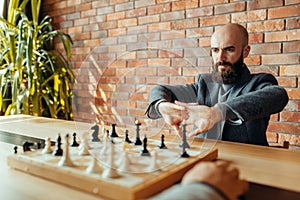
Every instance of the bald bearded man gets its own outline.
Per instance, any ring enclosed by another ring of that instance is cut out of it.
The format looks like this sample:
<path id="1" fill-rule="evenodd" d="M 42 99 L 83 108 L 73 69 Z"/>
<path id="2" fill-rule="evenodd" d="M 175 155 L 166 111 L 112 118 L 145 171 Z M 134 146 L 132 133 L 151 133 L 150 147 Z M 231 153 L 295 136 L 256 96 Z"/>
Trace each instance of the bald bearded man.
<path id="1" fill-rule="evenodd" d="M 211 54 L 213 62 L 213 66 L 212 73 L 200 74 L 195 83 L 183 85 L 158 85 L 150 91 L 149 105 L 146 111 L 147 116 L 152 119 L 163 118 L 167 124 L 173 126 L 177 133 L 182 135 L 180 127 L 182 123 L 194 125 L 196 127 L 194 131 L 188 133 L 190 137 L 205 133 L 208 138 L 219 139 L 229 141 L 261 145 L 268 146 L 266 135 L 266 131 L 270 120 L 270 115 L 282 111 L 288 102 L 288 96 L 284 88 L 280 87 L 275 77 L 271 74 L 263 73 L 251 74 L 243 60 L 249 55 L 250 47 L 248 44 L 248 32 L 244 27 L 238 24 L 230 23 L 221 27 L 214 32 L 211 38 Z"/>

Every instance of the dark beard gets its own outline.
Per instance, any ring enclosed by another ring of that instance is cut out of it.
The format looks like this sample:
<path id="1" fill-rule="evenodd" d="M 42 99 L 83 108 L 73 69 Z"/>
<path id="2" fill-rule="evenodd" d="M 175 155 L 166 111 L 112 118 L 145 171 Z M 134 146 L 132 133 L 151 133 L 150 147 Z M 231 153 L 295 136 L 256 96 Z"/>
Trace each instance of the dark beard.
<path id="1" fill-rule="evenodd" d="M 241 56 L 238 61 L 232 64 L 233 63 L 225 62 L 219 62 L 214 65 L 212 75 L 214 81 L 218 83 L 229 84 L 233 84 L 237 82 L 240 76 L 241 72 L 243 68 L 243 57 Z M 230 69 L 219 72 L 218 69 L 218 67 L 219 65 L 223 65 L 230 66 Z"/>

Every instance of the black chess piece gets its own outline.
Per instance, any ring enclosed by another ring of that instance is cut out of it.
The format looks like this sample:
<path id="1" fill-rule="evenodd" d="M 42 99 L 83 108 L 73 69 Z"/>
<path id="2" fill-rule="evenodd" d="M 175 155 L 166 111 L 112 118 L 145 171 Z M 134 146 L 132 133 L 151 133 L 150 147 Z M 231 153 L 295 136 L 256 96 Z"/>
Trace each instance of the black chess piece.
<path id="1" fill-rule="evenodd" d="M 147 148 L 147 138 L 146 135 L 143 139 L 143 150 L 141 152 L 141 156 L 150 156 L 150 154 Z"/>
<path id="2" fill-rule="evenodd" d="M 137 120 L 135 124 L 136 124 L 136 139 L 134 145 L 142 145 L 142 141 L 140 139 L 139 126 L 140 128 L 141 122 L 140 124 Z"/>
<path id="3" fill-rule="evenodd" d="M 35 144 L 32 142 L 25 141 L 22 146 L 23 146 L 23 150 L 24 152 L 29 151 L 31 151 L 31 148 L 29 148 Z"/>
<path id="4" fill-rule="evenodd" d="M 77 139 L 76 134 L 74 131 L 73 136 L 73 141 L 71 145 L 73 147 L 78 147 L 79 145 L 79 143 L 77 143 L 76 137 Z"/>
<path id="5" fill-rule="evenodd" d="M 14 154 L 17 154 L 17 151 L 18 147 L 16 146 L 14 146 L 13 150 L 14 148 Z"/>
<path id="6" fill-rule="evenodd" d="M 115 128 L 116 124 L 112 124 L 112 128 L 110 136 L 111 138 L 118 137 L 118 135 Z"/>
<path id="7" fill-rule="evenodd" d="M 133 142 L 129 139 L 128 130 L 126 130 L 125 135 L 125 142 L 130 143 L 131 143 Z"/>
<path id="8" fill-rule="evenodd" d="M 94 131 L 92 134 L 92 142 L 99 142 L 100 141 L 99 136 L 99 127 L 96 123 L 95 125 L 91 127 L 91 130 L 95 130 Z"/>
<path id="9" fill-rule="evenodd" d="M 186 157 L 184 158 L 190 157 L 188 153 L 186 151 L 186 147 L 184 146 L 183 145 L 182 150 L 181 157 Z"/>
<path id="10" fill-rule="evenodd" d="M 62 156 L 63 154 L 63 149 L 61 147 L 62 142 L 61 144 L 61 137 L 59 133 L 58 135 L 56 143 L 56 146 L 57 148 L 53 153 L 54 156 Z"/>
<path id="11" fill-rule="evenodd" d="M 186 125 L 184 124 L 182 124 L 182 144 L 181 142 L 180 147 L 189 148 L 190 148 L 190 146 L 187 141 L 186 136 Z"/>
<path id="12" fill-rule="evenodd" d="M 165 137 L 162 133 L 161 138 L 161 143 L 159 147 L 161 149 L 167 149 L 167 147 L 164 142 L 164 137 Z"/>

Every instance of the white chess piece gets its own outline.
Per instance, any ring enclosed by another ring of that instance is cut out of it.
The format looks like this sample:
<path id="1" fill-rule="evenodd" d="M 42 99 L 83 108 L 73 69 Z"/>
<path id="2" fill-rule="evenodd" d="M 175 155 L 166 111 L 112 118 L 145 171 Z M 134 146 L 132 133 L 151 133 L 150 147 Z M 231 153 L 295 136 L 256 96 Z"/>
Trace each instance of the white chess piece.
<path id="1" fill-rule="evenodd" d="M 86 132 L 85 131 L 82 135 L 80 144 L 78 148 L 79 148 L 79 155 L 83 156 L 87 155 L 90 155 L 89 150 L 90 149 L 89 142 L 88 133 Z"/>
<path id="2" fill-rule="evenodd" d="M 92 160 L 90 164 L 86 170 L 87 173 L 94 173 L 101 174 L 103 170 L 102 168 L 98 163 L 98 161 L 94 155 L 92 158 Z"/>
<path id="3" fill-rule="evenodd" d="M 157 156 L 158 152 L 156 151 L 155 151 L 151 154 L 153 154 L 151 160 L 151 162 L 149 168 L 150 171 L 154 171 L 159 170 L 159 166 L 157 160 L 158 154 Z"/>
<path id="4" fill-rule="evenodd" d="M 102 176 L 105 178 L 119 178 L 120 176 L 121 175 L 117 172 L 116 167 L 114 163 L 114 155 L 115 151 L 114 150 L 114 145 L 112 140 L 110 143 L 109 141 L 110 145 L 110 154 L 108 160 L 108 164 L 109 164 L 108 168 L 103 171 Z"/>
<path id="5" fill-rule="evenodd" d="M 51 141 L 50 137 L 47 137 L 45 141 L 45 146 L 42 152 L 42 153 L 47 154 L 51 154 L 53 151 L 51 145 Z"/>
<path id="6" fill-rule="evenodd" d="M 70 157 L 69 148 L 70 144 L 69 143 L 69 135 L 67 134 L 65 138 L 64 152 L 63 155 L 58 164 L 60 166 L 67 166 L 71 167 L 75 166 L 75 165 L 71 159 Z"/>
<path id="7" fill-rule="evenodd" d="M 124 172 L 130 172 L 131 168 L 130 167 L 131 162 L 129 158 L 128 151 L 125 149 L 123 153 L 123 156 L 120 163 L 120 168 L 118 169 Z"/>

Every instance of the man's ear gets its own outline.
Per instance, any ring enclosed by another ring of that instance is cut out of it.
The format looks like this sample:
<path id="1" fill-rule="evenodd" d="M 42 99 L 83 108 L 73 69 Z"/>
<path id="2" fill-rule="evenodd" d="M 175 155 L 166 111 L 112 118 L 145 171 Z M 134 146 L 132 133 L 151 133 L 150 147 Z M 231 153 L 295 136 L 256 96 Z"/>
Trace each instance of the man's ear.
<path id="1" fill-rule="evenodd" d="M 243 58 L 249 57 L 248 56 L 250 52 L 251 47 L 248 45 L 244 48 L 243 54 Z"/>

